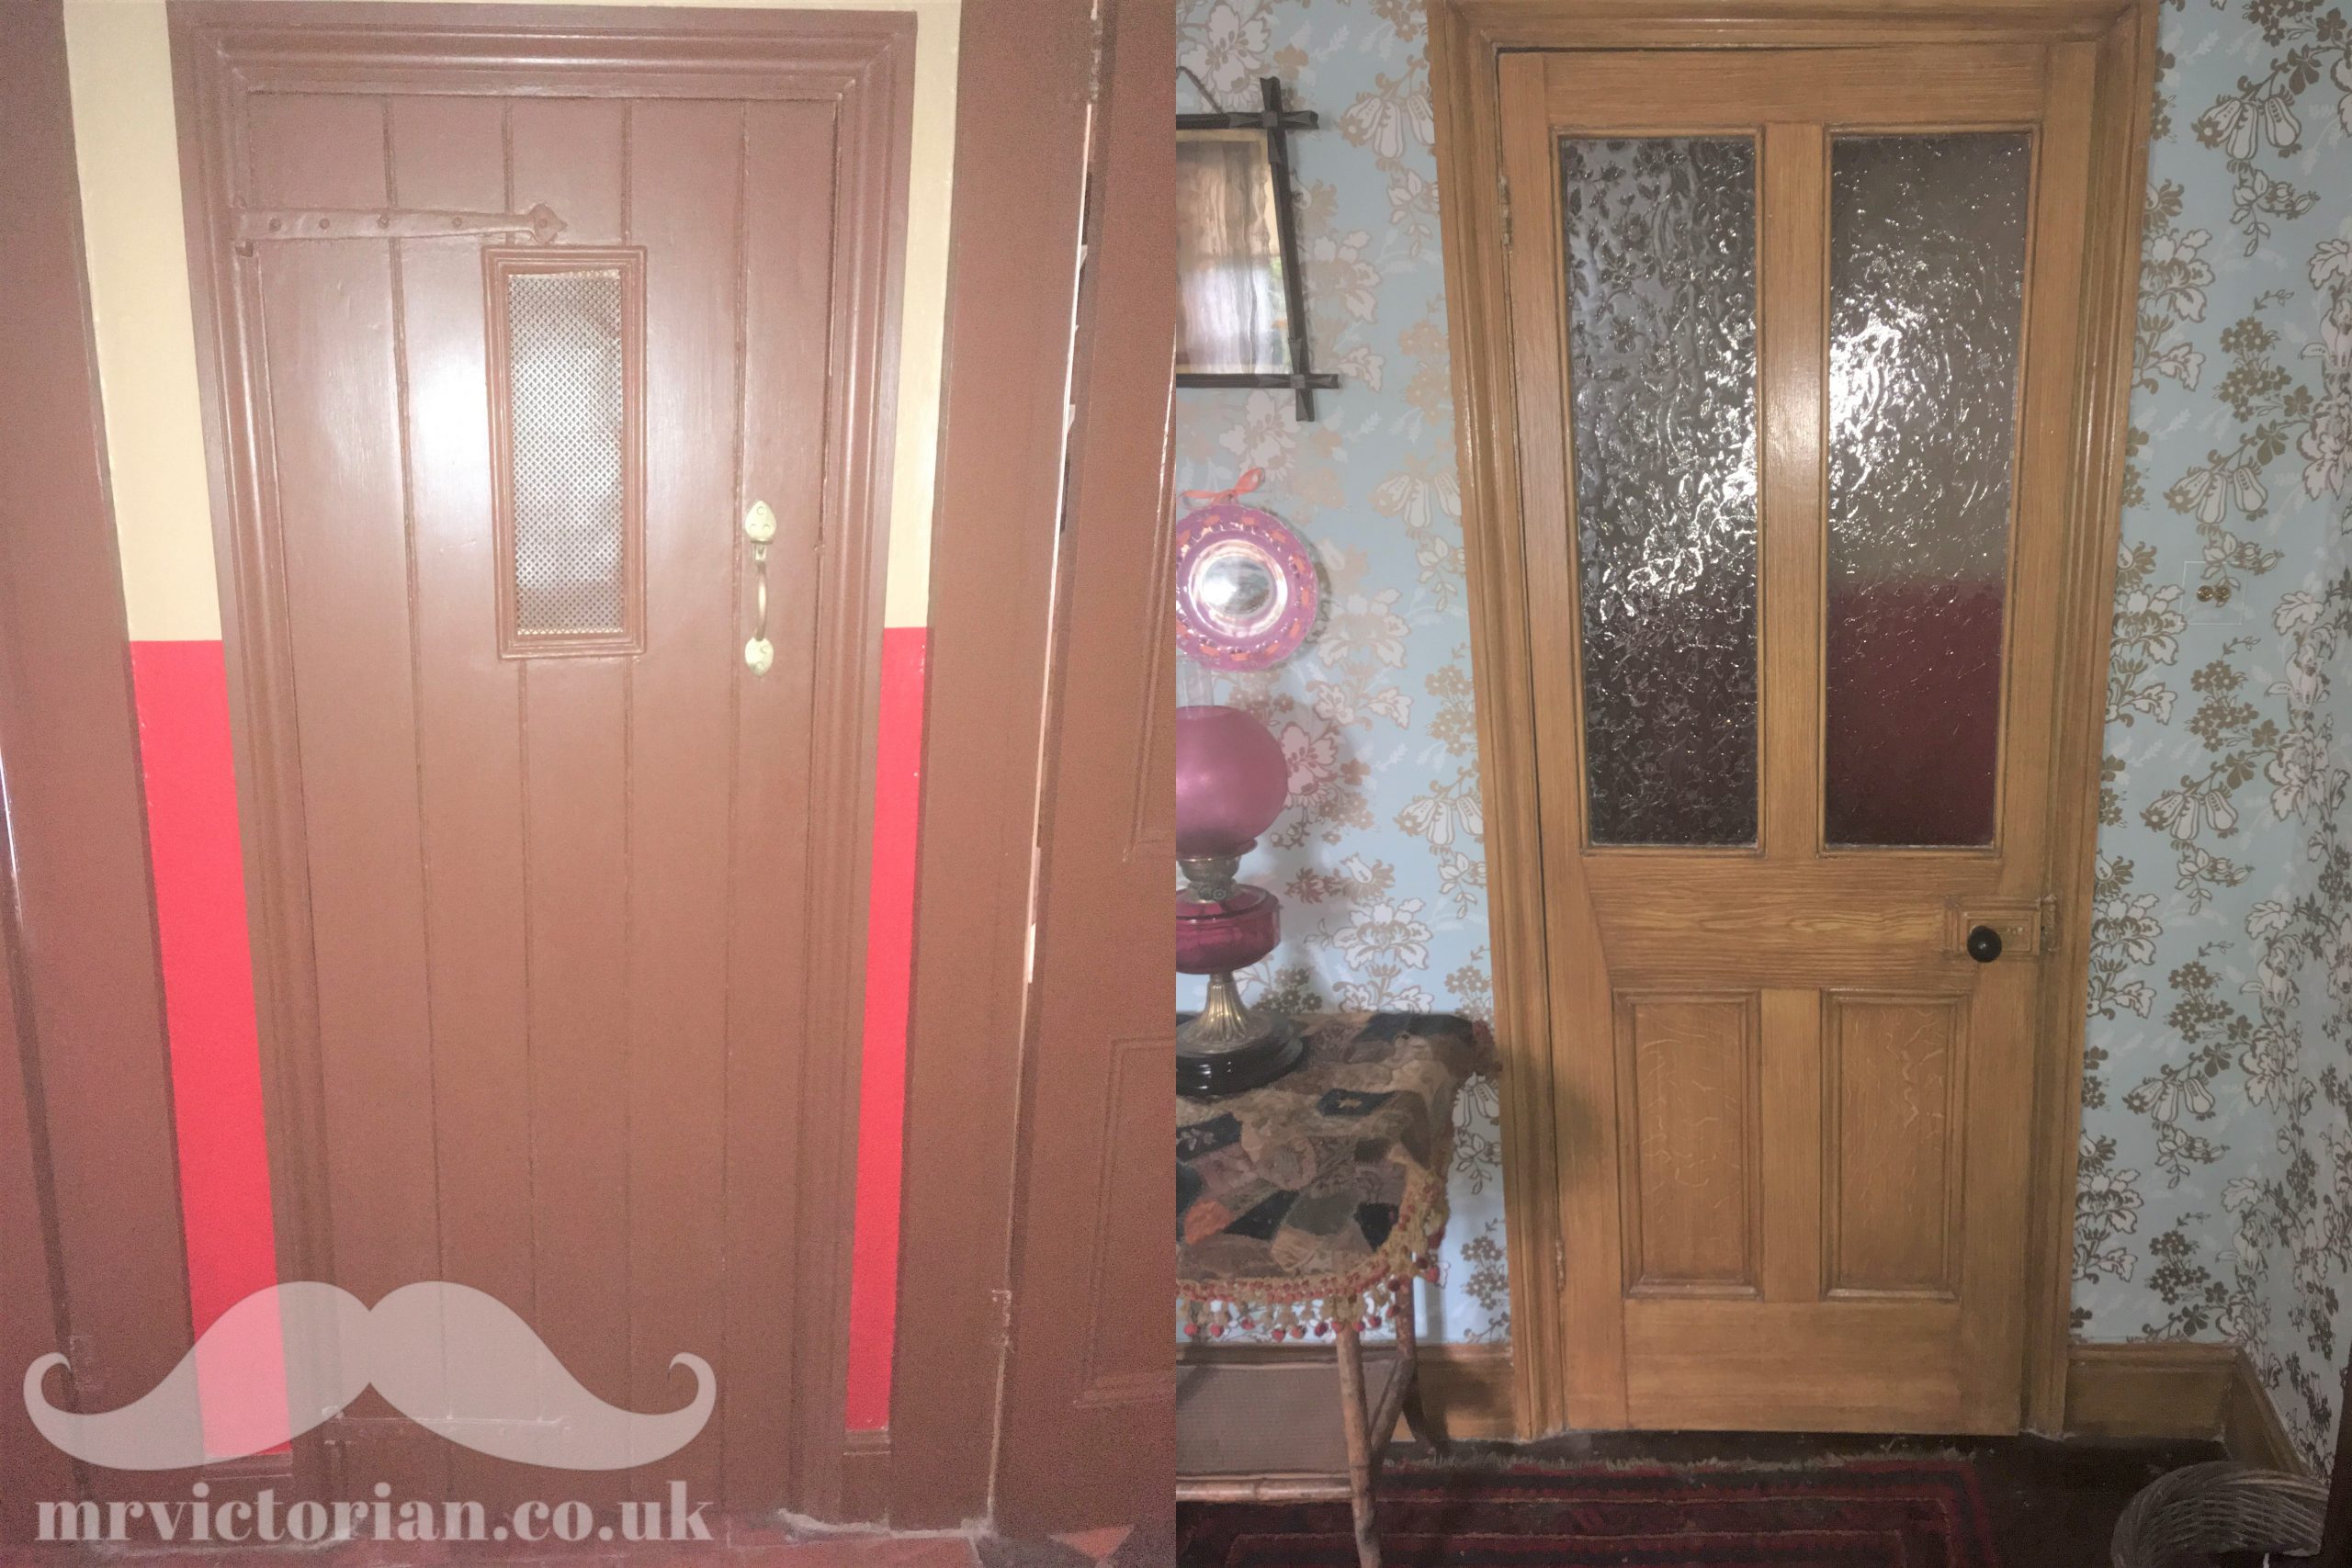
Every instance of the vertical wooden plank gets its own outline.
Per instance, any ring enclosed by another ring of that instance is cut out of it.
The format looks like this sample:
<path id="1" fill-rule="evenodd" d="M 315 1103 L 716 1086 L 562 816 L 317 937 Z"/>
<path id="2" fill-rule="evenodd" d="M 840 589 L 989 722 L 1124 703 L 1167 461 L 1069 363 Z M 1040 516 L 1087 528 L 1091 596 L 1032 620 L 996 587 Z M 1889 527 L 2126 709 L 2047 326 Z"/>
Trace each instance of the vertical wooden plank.
<path id="1" fill-rule="evenodd" d="M 591 1392 L 614 1404 L 629 1396 L 630 1081 L 628 1067 L 634 857 L 629 830 L 630 666 L 627 659 L 589 657 L 524 660 L 523 779 L 535 1295 L 530 1314 L 544 1341 Z M 627 103 L 585 99 L 512 100 L 508 126 L 508 202 L 517 210 L 544 201 L 564 218 L 566 243 L 609 245 L 628 241 Z M 583 1472 L 576 1495 L 594 1504 L 620 1495 L 619 1475 Z"/>
<path id="2" fill-rule="evenodd" d="M 442 1224 L 441 1278 L 484 1291 L 527 1317 L 533 1309 L 525 937 L 520 666 L 497 657 L 489 459 L 481 402 L 486 374 L 481 265 L 474 244 L 408 241 L 397 245 L 407 423 L 419 786 L 422 812 L 435 1123 Z M 504 107 L 493 98 L 401 96 L 390 104 L 393 198 L 422 209 L 496 209 L 504 202 Z M 451 1446 L 452 1493 L 495 1506 L 530 1495 L 526 1477 L 513 1466 Z"/>
<path id="3" fill-rule="evenodd" d="M 808 1052 L 808 956 L 816 922 L 843 919 L 842 912 L 809 908 L 812 725 L 820 614 L 819 565 L 826 504 L 826 452 L 809 434 L 824 427 L 832 327 L 836 144 L 833 117 L 824 106 L 776 103 L 745 106 L 741 152 L 727 166 L 742 174 L 741 277 L 729 282 L 741 311 L 744 344 L 740 391 L 730 387 L 729 421 L 743 433 L 727 516 L 730 538 L 752 499 L 766 500 L 777 517 L 777 536 L 767 555 L 768 634 L 777 651 L 768 675 L 752 677 L 739 656 L 754 617 L 755 574 L 743 550 L 726 602 L 736 745 L 728 824 L 733 878 L 726 890 L 726 1237 L 729 1274 L 725 1336 L 732 1384 L 722 1398 L 730 1506 L 774 1506 L 784 1495 L 794 1424 L 793 1360 L 819 1353 L 792 1320 L 801 1123 L 772 1108 L 797 1105 Z"/>
<path id="4" fill-rule="evenodd" d="M 1821 840 L 1826 429 L 1827 141 L 1822 125 L 1768 125 L 1763 139 L 1759 191 L 1761 602 L 1759 608 L 1764 846 L 1768 861 L 1807 861 L 1818 852 Z"/>
<path id="5" fill-rule="evenodd" d="M 1814 989 L 1766 989 L 1761 997 L 1762 1111 L 1763 1134 L 1760 1154 L 1763 1201 L 1761 1277 L 1765 1299 L 1776 1302 L 1813 1302 L 1821 1296 L 1823 1273 L 1821 1258 L 1823 1139 L 1822 998 Z"/>
<path id="6" fill-rule="evenodd" d="M 1554 1111 L 1560 1213 L 1557 1257 L 1578 1263 L 1557 1270 L 1553 1286 L 1564 1299 L 1562 1343 L 1566 1418 L 1571 1426 L 1606 1429 L 1625 1424 L 1619 1111 L 1611 987 L 1583 868 L 1584 798 L 1571 500 L 1574 491 L 1567 423 L 1568 367 L 1561 298 L 1564 278 L 1555 140 L 1545 115 L 1547 57 L 1515 53 L 1500 61 L 1504 167 L 1513 198 L 1515 233 L 1508 274 L 1515 336 L 1521 347 L 1514 363 L 1529 645 L 1535 704 L 1538 791 L 1546 829 L 1541 841 L 1555 1081 Z"/>
<path id="7" fill-rule="evenodd" d="M 259 288 L 277 439 L 276 502 L 282 527 L 301 763 L 318 1006 L 318 1039 L 335 1281 L 367 1302 L 440 1273 L 432 1071 L 412 657 L 405 477 L 390 244 L 357 239 L 261 245 Z M 386 200 L 386 105 L 372 98 L 283 96 L 249 100 L 250 200 L 285 206 L 368 207 Z M 441 1443 L 425 1433 L 346 1427 L 342 1475 L 354 1495 L 382 1479 L 401 1495 L 437 1495 L 447 1472 Z M 384 1409 L 371 1394 L 359 1416 Z"/>
<path id="8" fill-rule="evenodd" d="M 645 246 L 647 383 L 646 593 L 650 636 L 632 671 L 628 1062 L 630 1204 L 656 1222 L 634 1225 L 628 1237 L 630 1404 L 639 1410 L 674 1409 L 692 1391 L 691 1376 L 669 1364 L 683 1350 L 726 1367 L 723 1403 L 758 1397 L 747 1364 L 785 1354 L 790 1338 L 775 1332 L 722 1356 L 726 1262 L 726 1128 L 730 770 L 746 617 L 738 586 L 747 556 L 736 469 L 741 294 L 744 105 L 643 102 L 633 107 L 629 141 L 630 238 Z M 714 1421 L 693 1445 L 636 1479 L 638 1495 L 659 1498 L 668 1480 L 683 1480 L 696 1498 L 718 1495 L 721 1423 Z M 784 625 L 777 664 L 763 680 L 806 685 L 808 614 Z M 771 574 L 800 576 L 800 551 L 786 549 Z M 763 1020 L 772 1043 L 789 1037 L 789 1016 Z"/>

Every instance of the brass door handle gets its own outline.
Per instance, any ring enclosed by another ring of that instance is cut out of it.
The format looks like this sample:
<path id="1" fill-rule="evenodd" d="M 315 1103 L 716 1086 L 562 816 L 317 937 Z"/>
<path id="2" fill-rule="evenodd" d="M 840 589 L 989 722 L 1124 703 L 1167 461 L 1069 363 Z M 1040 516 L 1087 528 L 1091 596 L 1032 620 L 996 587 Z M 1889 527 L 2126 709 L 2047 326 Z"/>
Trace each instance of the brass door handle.
<path id="1" fill-rule="evenodd" d="M 766 635 L 767 602 L 766 566 L 767 549 L 776 532 L 776 519 L 771 507 L 763 500 L 755 500 L 747 511 L 742 525 L 745 536 L 752 542 L 752 558 L 755 575 L 756 623 L 754 633 L 743 647 L 744 662 L 755 675 L 764 675 L 774 664 L 774 648 Z"/>

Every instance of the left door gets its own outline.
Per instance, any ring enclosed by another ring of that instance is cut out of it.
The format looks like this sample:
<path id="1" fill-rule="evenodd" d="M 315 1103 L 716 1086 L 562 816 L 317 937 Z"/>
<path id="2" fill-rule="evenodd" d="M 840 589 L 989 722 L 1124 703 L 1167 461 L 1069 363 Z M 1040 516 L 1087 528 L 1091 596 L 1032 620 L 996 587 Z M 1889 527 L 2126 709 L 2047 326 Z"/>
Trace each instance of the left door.
<path id="1" fill-rule="evenodd" d="M 255 897 L 256 953 L 285 1274 L 335 1282 L 371 1305 L 401 1285 L 441 1280 L 484 1290 L 518 1314 L 593 1395 L 636 1411 L 675 1410 L 695 1392 L 681 1351 L 711 1363 L 718 1410 L 687 1449 L 639 1472 L 565 1474 L 555 1493 L 596 1504 L 685 1484 L 692 1498 L 830 1510 L 837 1495 L 879 615 L 882 473 L 912 32 L 907 17 L 270 6 L 180 7 L 175 30 L 198 282 L 208 285 L 217 501 Z M 354 1497 L 545 1497 L 550 1477 L 444 1440 L 369 1396 L 297 1449 L 308 1488 Z"/>

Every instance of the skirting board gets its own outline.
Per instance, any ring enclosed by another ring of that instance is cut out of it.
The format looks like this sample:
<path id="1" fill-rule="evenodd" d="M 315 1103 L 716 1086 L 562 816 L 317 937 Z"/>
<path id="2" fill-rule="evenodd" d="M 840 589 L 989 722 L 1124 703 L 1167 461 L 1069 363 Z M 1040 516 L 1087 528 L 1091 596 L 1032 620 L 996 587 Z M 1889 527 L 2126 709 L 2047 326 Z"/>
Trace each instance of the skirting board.
<path id="1" fill-rule="evenodd" d="M 2070 1435 L 2152 1438 L 2206 1438 L 2221 1439 L 2233 1459 L 2273 1469 L 2305 1470 L 2249 1359 L 2234 1345 L 2183 1342 L 2093 1343 L 2077 1341 L 2070 1346 L 2067 1376 L 2067 1430 Z"/>
<path id="2" fill-rule="evenodd" d="M 845 1522 L 879 1523 L 885 1520 L 889 1508 L 890 1435 L 887 1428 L 847 1432 L 842 1471 L 841 1519 Z"/>
<path id="3" fill-rule="evenodd" d="M 2112 1344 L 2076 1341 L 2069 1348 L 2067 1389 L 2068 1433 L 2089 1437 L 2205 1438 L 2221 1439 L 2233 1458 L 2278 1470 L 2304 1468 L 2252 1365 L 2235 1346 L 2181 1342 Z M 1423 1404 L 1450 1437 L 1508 1439 L 1517 1435 L 1509 1348 L 1490 1345 L 1423 1345 L 1420 1349 Z M 1198 1376 L 1204 1369 L 1329 1365 L 1334 1352 L 1327 1346 L 1192 1346 L 1180 1353 L 1180 1378 Z"/>
<path id="4" fill-rule="evenodd" d="M 1347 1471 L 1339 1415 L 1339 1352 L 1324 1341 L 1321 1345 L 1186 1345 L 1176 1359 L 1176 1473 L 1181 1481 L 1222 1476 L 1281 1476 L 1318 1494 Z M 1510 1348 L 1504 1345 L 1423 1345 L 1420 1348 L 1420 1404 L 1449 1438 L 1507 1438 L 1513 1436 Z M 1378 1388 L 1396 1353 L 1381 1341 L 1364 1345 L 1364 1379 Z"/>

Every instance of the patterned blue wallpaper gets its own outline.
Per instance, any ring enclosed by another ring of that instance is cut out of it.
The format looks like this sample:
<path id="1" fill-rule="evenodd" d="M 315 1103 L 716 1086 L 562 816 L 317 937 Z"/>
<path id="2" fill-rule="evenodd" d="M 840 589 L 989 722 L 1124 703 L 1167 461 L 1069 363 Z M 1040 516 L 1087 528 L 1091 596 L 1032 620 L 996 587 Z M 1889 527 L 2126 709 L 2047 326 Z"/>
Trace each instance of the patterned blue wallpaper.
<path id="1" fill-rule="evenodd" d="M 1490 990 L 1481 814 L 1428 77 L 1419 0 L 1334 4 L 1282 0 L 1179 0 L 1179 55 L 1227 108 L 1254 104 L 1259 76 L 1279 74 L 1295 105 L 1318 111 L 1325 128 L 1292 136 L 1316 364 L 1344 378 L 1341 390 L 1318 395 L 1318 422 L 1296 424 L 1288 392 L 1182 390 L 1177 408 L 1180 485 L 1221 490 L 1251 467 L 1265 469 L 1264 487 L 1248 498 L 1290 522 L 1320 554 L 1327 604 L 1322 627 L 1306 650 L 1275 671 L 1188 692 L 1187 700 L 1226 700 L 1260 713 L 1290 757 L 1292 806 L 1244 869 L 1283 898 L 1284 942 L 1245 988 L 1289 1005 L 1487 1011 Z M 1479 1081 L 1459 1109 L 1450 1224 L 1437 1292 L 1423 1291 L 1424 1335 L 1452 1342 L 1508 1337 L 1497 1090 Z M 1179 107 L 1203 107 L 1184 83 Z"/>
<path id="2" fill-rule="evenodd" d="M 2130 457 L 2109 685 L 2076 1250 L 2075 1323 L 2086 1337 L 2226 1337 L 2246 1345 L 2296 1440 L 2315 1458 L 2332 1432 L 2352 1262 L 2352 867 L 2342 835 L 2348 760 L 2340 680 L 2352 619 L 2346 530 L 2352 508 L 2352 33 L 2342 6 L 2306 0 L 2195 0 L 2165 9 L 2144 240 Z"/>
<path id="3" fill-rule="evenodd" d="M 2352 864 L 2342 826 L 2352 737 L 2338 734 L 2340 662 L 2352 648 L 2352 29 L 2342 5 L 2311 0 L 2176 0 L 2165 7 L 2151 173 L 2095 917 L 2075 1319 L 2085 1337 L 2227 1337 L 2247 1345 L 2299 1441 L 2316 1452 L 2331 1433 L 2352 1245 Z M 1267 717 L 1292 758 L 1294 804 L 1249 868 L 1287 900 L 1286 942 L 1254 981 L 1293 1005 L 1433 1006 L 1485 1011 L 1491 998 L 1478 786 L 1422 15 L 1413 0 L 1181 0 L 1180 57 L 1229 104 L 1275 73 L 1329 128 L 1294 139 L 1317 354 L 1348 379 L 1317 424 L 1296 426 L 1281 394 L 1182 392 L 1178 409 L 1182 483 L 1219 489 L 1250 466 L 1267 469 L 1261 502 L 1298 527 L 1321 553 L 1334 607 L 1320 639 L 1279 672 L 1218 688 Z M 1483 1085 L 1464 1110 L 1435 1338 L 1507 1337 L 1494 1093 Z"/>

